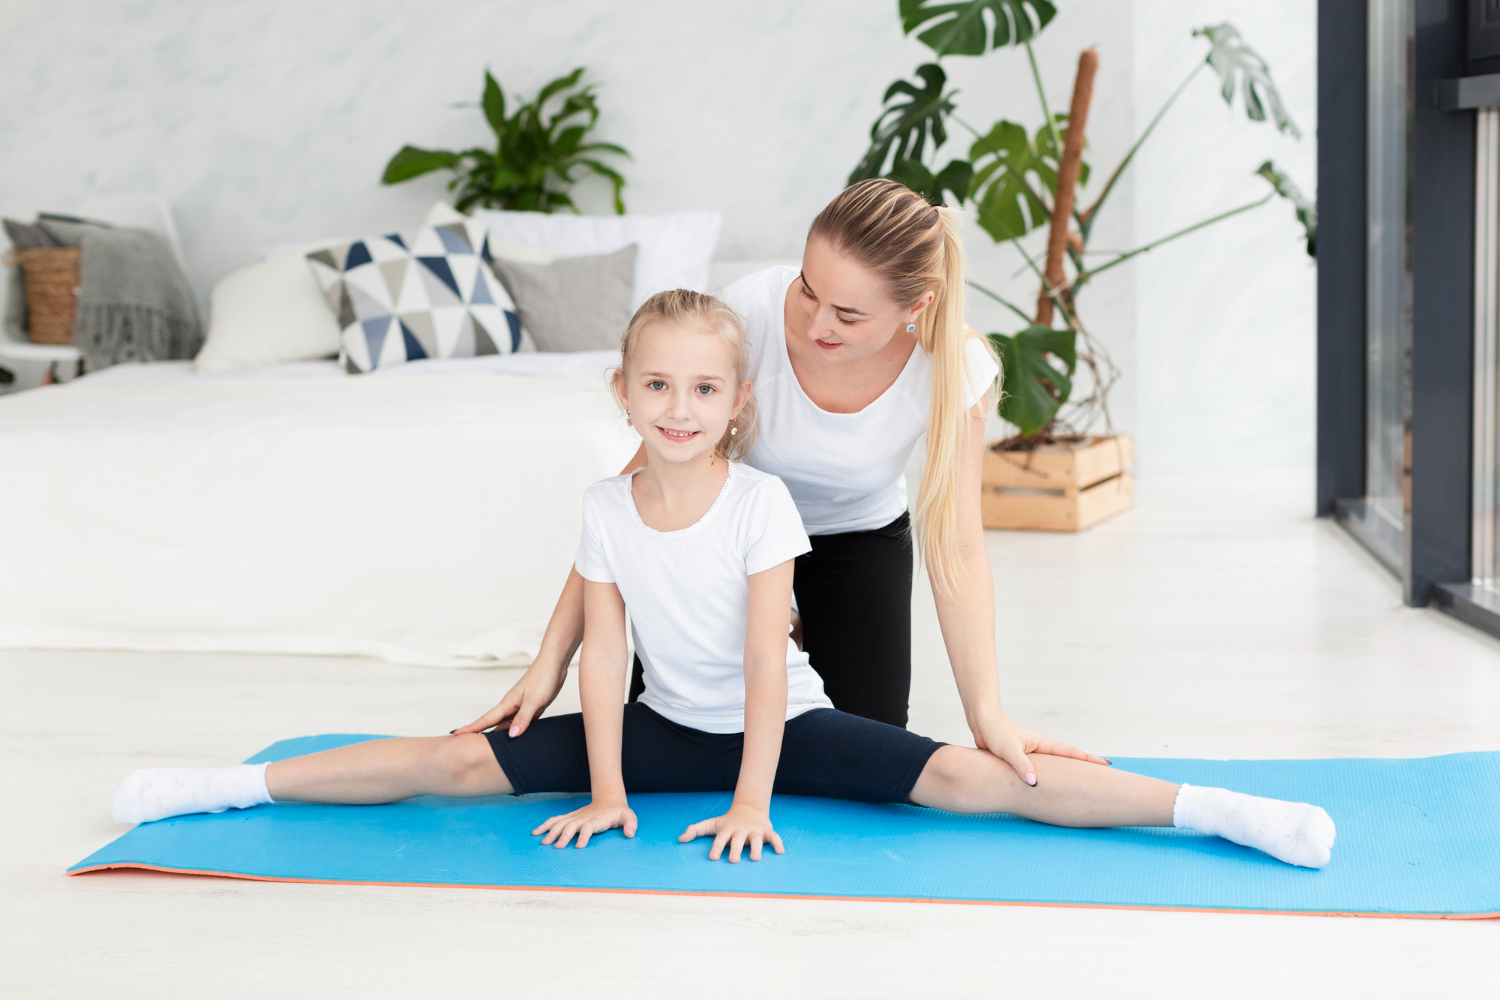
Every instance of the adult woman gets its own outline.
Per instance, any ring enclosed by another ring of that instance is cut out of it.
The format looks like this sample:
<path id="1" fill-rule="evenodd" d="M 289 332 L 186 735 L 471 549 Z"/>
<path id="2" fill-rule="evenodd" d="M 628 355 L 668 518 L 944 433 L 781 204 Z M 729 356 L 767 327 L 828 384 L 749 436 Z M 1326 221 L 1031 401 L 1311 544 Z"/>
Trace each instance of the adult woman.
<path id="1" fill-rule="evenodd" d="M 1000 704 L 994 636 L 993 586 L 979 509 L 984 424 L 998 367 L 985 342 L 965 326 L 962 315 L 964 261 L 957 217 L 892 180 L 876 179 L 855 184 L 837 197 L 814 219 L 800 270 L 772 267 L 727 288 L 724 297 L 747 322 L 760 429 L 745 463 L 783 478 L 804 520 L 814 550 L 796 561 L 794 591 L 802 622 L 802 643 L 836 708 L 904 727 L 910 683 L 910 609 L 913 523 L 932 584 L 944 640 L 976 745 L 1006 760 L 1028 784 L 1035 781 L 1030 751 L 1101 761 L 1011 721 Z M 493 710 L 456 732 L 475 732 L 507 722 L 516 736 L 555 698 L 582 636 L 582 579 L 573 571 L 548 627 L 540 654 L 527 673 Z M 904 470 L 916 443 L 925 433 L 927 454 L 913 519 L 908 515 Z M 644 462 L 639 453 L 625 471 Z"/>

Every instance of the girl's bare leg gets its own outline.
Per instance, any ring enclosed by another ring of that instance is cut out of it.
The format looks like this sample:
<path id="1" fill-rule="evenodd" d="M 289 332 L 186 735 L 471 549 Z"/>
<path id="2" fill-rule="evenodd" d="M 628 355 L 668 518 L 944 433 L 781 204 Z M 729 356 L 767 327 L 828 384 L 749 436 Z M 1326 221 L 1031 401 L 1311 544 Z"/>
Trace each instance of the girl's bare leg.
<path id="1" fill-rule="evenodd" d="M 1180 785 L 1070 758 L 1041 754 L 1029 754 L 1038 780 L 1035 787 L 1024 784 L 1010 765 L 986 752 L 945 745 L 930 758 L 909 798 L 915 803 L 958 813 L 1004 812 L 1053 825 L 1075 827 L 1170 826 L 1216 836 L 1262 851 L 1288 864 L 1320 869 L 1329 862 L 1336 834 L 1334 822 L 1323 809 L 1313 805 L 1252 796 L 1218 788 Z"/>
<path id="2" fill-rule="evenodd" d="M 265 772 L 266 788 L 272 799 L 340 804 L 375 804 L 397 801 L 419 795 L 478 797 L 512 793 L 512 787 L 482 734 L 425 738 L 397 738 L 365 742 L 270 763 Z"/>
<path id="3" fill-rule="evenodd" d="M 1074 827 L 1172 826 L 1177 784 L 1070 758 L 1031 753 L 1038 784 L 1029 787 L 1005 761 L 980 750 L 950 745 L 942 747 L 929 759 L 910 796 L 913 803 L 963 814 L 1003 812 L 1054 825 Z"/>

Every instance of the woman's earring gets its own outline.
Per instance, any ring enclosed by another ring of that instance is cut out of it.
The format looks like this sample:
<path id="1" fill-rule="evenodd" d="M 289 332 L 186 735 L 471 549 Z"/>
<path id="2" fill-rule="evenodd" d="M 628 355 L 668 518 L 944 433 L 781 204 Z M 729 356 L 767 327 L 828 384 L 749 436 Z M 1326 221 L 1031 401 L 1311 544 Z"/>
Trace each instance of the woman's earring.
<path id="1" fill-rule="evenodd" d="M 737 435 L 737 427 L 732 423 L 730 427 L 730 432 L 731 436 Z"/>
<path id="2" fill-rule="evenodd" d="M 916 325 L 913 323 L 909 323 L 906 327 L 906 332 L 911 333 L 916 333 Z"/>

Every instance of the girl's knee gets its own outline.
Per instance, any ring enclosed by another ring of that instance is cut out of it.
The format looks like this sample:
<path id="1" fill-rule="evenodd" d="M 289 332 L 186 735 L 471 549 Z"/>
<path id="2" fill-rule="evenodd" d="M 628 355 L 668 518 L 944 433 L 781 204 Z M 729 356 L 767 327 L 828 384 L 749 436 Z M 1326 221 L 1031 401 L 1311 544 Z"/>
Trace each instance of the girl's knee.
<path id="1" fill-rule="evenodd" d="M 981 752 L 974 749 L 950 745 L 941 746 L 929 759 L 919 780 L 928 785 L 949 792 L 957 791 L 974 781 Z"/>
<path id="2" fill-rule="evenodd" d="M 498 765 L 485 736 L 476 734 L 434 738 L 429 757 L 431 766 L 451 785 L 458 787 L 471 783 L 477 779 L 488 776 Z"/>

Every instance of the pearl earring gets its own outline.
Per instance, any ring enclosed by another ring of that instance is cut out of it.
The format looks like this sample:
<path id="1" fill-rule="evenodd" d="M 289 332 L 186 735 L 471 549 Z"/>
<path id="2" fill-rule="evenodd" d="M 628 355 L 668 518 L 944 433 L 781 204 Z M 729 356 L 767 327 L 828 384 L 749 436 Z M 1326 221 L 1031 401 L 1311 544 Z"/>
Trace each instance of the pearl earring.
<path id="1" fill-rule="evenodd" d="M 906 327 L 906 332 L 911 333 L 916 332 L 916 325 L 913 323 L 909 323 Z"/>
<path id="2" fill-rule="evenodd" d="M 731 423 L 730 432 L 731 436 L 737 435 L 737 427 Z"/>

